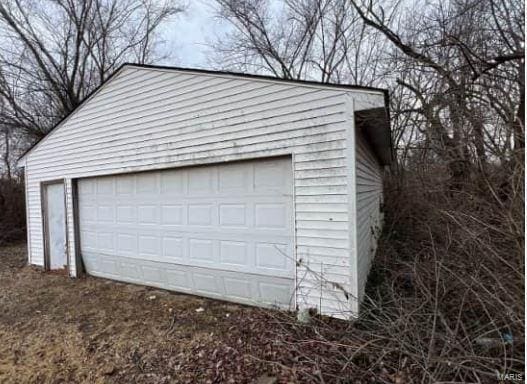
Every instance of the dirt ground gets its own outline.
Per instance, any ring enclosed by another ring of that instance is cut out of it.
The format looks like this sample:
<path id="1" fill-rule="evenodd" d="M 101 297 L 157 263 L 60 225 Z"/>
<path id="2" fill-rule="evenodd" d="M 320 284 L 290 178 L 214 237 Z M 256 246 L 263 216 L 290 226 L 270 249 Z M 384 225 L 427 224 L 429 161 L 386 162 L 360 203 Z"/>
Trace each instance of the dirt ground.
<path id="1" fill-rule="evenodd" d="M 300 340 L 305 337 L 292 319 L 292 315 L 282 312 L 254 308 L 90 277 L 73 280 L 65 276 L 42 272 L 39 268 L 26 266 L 26 250 L 24 246 L 0 247 L 0 383 L 267 383 L 276 382 L 280 383 L 316 381 L 320 374 L 316 361 L 311 361 L 307 355 L 291 352 L 291 348 L 284 348 L 296 331 Z M 274 378 L 267 381 L 262 378 L 267 376 Z"/>

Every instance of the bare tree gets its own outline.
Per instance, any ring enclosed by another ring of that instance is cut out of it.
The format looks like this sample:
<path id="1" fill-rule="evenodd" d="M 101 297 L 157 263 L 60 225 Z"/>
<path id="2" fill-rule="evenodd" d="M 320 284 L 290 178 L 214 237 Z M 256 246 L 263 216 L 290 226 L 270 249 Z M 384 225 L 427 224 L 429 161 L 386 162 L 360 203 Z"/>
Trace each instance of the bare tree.
<path id="1" fill-rule="evenodd" d="M 2 36 L 2 49 L 0 55 L 0 95 L 5 105 L 0 118 L 0 125 L 25 133 L 31 141 L 41 137 L 62 117 L 79 105 L 80 101 L 122 63 L 128 61 L 144 63 L 156 59 L 156 45 L 160 42 L 156 32 L 164 21 L 183 10 L 182 6 L 170 1 L 162 2 L 151 0 L 64 0 L 36 2 L 28 0 L 8 0 L 0 3 L 0 32 Z"/>
<path id="2" fill-rule="evenodd" d="M 285 0 L 281 3 L 265 1 L 243 0 L 216 0 L 219 6 L 219 16 L 229 22 L 234 30 L 215 44 L 216 56 L 215 65 L 222 67 L 234 68 L 246 72 L 252 72 L 272 74 L 277 77 L 296 79 L 313 79 L 323 82 L 343 83 L 348 82 L 366 85 L 374 84 L 384 77 L 378 74 L 380 68 L 375 57 L 383 49 L 383 42 L 378 40 L 379 34 L 366 30 L 363 24 L 347 0 Z"/>
<path id="3" fill-rule="evenodd" d="M 287 0 L 280 2 L 245 0 L 216 0 L 220 7 L 220 16 L 233 25 L 233 32 L 216 45 L 217 61 L 221 66 L 249 72 L 266 72 L 278 77 L 303 79 L 310 78 L 325 82 L 348 83 L 385 86 L 393 90 L 392 104 L 394 139 L 401 147 L 399 154 L 409 154 L 408 149 L 421 151 L 418 158 L 424 156 L 446 165 L 452 177 L 452 186 L 458 187 L 467 181 L 473 172 L 485 174 L 488 162 L 497 159 L 508 161 L 516 156 L 516 163 L 521 163 L 523 150 L 524 70 L 523 26 L 524 12 L 521 2 L 505 2 L 493 0 L 458 0 L 447 2 L 430 2 L 424 7 L 415 2 L 360 0 Z"/>
<path id="4" fill-rule="evenodd" d="M 4 127 L 2 134 L 3 138 L 4 152 L 3 150 L 2 158 L 4 165 L 5 169 L 4 171 L 5 177 L 9 180 L 11 179 L 12 175 L 10 157 L 11 150 L 9 130 L 5 127 Z"/>
<path id="5" fill-rule="evenodd" d="M 461 183 L 468 179 L 472 163 L 476 164 L 478 171 L 484 172 L 489 154 L 496 151 L 496 144 L 503 140 L 510 146 L 509 133 L 513 132 L 514 149 L 518 153 L 523 152 L 524 68 L 524 53 L 523 6 L 518 2 L 500 2 L 493 0 L 459 0 L 446 3 L 440 2 L 421 9 L 415 7 L 400 30 L 392 28 L 382 6 L 370 0 L 363 2 L 351 0 L 354 8 L 367 26 L 383 34 L 396 50 L 393 58 L 400 68 L 396 82 L 403 87 L 419 101 L 420 107 L 411 111 L 420 114 L 425 118 L 427 134 L 439 154 L 447 164 L 455 181 Z M 504 126 L 510 128 L 502 132 Z"/>

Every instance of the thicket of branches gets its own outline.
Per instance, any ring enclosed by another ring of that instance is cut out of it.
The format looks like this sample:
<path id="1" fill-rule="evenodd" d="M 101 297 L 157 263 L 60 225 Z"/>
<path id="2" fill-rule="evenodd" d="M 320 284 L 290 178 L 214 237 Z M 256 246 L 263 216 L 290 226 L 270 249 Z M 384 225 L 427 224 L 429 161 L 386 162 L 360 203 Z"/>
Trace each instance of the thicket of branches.
<path id="1" fill-rule="evenodd" d="M 524 325 L 524 39 L 524 2 L 491 0 L 461 0 L 422 2 L 355 0 L 284 0 L 280 2 L 262 2 L 247 0 L 216 0 L 220 8 L 219 16 L 230 22 L 234 29 L 217 43 L 216 65 L 252 72 L 263 72 L 286 78 L 314 79 L 324 82 L 346 82 L 390 88 L 393 143 L 396 151 L 395 162 L 386 175 L 385 190 L 386 222 L 360 318 L 354 327 L 336 337 L 323 321 L 313 325 L 310 341 L 314 348 L 306 350 L 306 334 L 289 335 L 291 353 L 306 357 L 296 371 L 307 381 L 328 382 L 350 379 L 398 382 L 496 382 L 498 373 L 523 373 Z"/>

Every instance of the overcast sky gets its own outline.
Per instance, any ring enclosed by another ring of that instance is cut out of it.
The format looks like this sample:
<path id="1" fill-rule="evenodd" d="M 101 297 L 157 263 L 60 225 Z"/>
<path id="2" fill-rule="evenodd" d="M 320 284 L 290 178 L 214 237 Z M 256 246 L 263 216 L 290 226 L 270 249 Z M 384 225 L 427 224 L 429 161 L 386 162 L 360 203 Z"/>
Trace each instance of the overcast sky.
<path id="1" fill-rule="evenodd" d="M 188 2 L 188 7 L 185 13 L 176 17 L 173 21 L 165 25 L 162 31 L 162 37 L 165 42 L 164 48 L 171 57 L 160 64 L 188 67 L 204 68 L 209 67 L 207 60 L 208 54 L 210 51 L 209 45 L 218 37 L 226 33 L 230 27 L 223 21 L 218 20 L 215 16 L 215 5 L 213 1 L 209 0 L 193 0 Z"/>

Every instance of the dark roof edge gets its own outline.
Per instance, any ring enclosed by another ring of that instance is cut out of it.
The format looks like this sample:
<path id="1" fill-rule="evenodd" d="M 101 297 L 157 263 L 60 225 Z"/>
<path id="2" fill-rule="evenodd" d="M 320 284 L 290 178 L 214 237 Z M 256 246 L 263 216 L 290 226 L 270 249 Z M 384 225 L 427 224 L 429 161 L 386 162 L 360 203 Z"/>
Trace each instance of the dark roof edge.
<path id="1" fill-rule="evenodd" d="M 41 141 L 45 139 L 97 92 L 121 71 L 125 67 L 135 67 L 148 69 L 169 70 L 190 73 L 197 73 L 213 75 L 226 75 L 236 77 L 287 83 L 303 85 L 319 86 L 338 89 L 351 90 L 358 90 L 380 92 L 384 94 L 386 108 L 389 109 L 389 91 L 386 89 L 366 86 L 343 84 L 328 83 L 306 80 L 286 79 L 263 75 L 249 74 L 225 71 L 220 71 L 180 67 L 174 66 L 165 66 L 145 64 L 141 64 L 125 62 L 121 65 L 98 86 L 82 99 L 78 106 L 71 111 L 56 123 L 54 127 L 45 135 L 34 143 L 18 157 L 17 162 L 30 153 Z"/>
<path id="2" fill-rule="evenodd" d="M 396 160 L 394 152 L 393 141 L 391 126 L 390 103 L 390 95 L 389 90 L 385 89 L 382 91 L 384 92 L 384 96 L 386 112 L 388 121 L 389 131 L 390 153 L 391 161 L 392 163 Z"/>
<path id="3" fill-rule="evenodd" d="M 386 107 L 376 107 L 357 111 L 355 114 L 355 122 L 357 129 L 364 137 L 369 145 L 377 160 L 383 166 L 392 164 L 393 160 L 393 150 L 389 112 Z"/>

